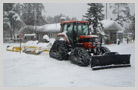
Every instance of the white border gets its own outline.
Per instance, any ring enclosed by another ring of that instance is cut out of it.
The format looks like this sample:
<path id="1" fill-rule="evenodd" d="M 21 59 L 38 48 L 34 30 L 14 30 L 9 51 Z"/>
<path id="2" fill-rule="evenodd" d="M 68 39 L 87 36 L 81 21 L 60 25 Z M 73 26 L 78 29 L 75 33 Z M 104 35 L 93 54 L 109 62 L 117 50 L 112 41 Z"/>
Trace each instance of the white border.
<path id="1" fill-rule="evenodd" d="M 19 89 L 23 90 L 25 89 L 30 90 L 34 90 L 39 89 L 48 90 L 50 89 L 55 90 L 59 89 L 57 90 L 63 90 L 68 89 L 68 90 L 72 89 L 77 90 L 75 89 L 79 90 L 83 90 L 81 89 L 85 90 L 100 89 L 104 90 L 102 89 L 106 90 L 109 89 L 108 90 L 112 89 L 116 90 L 120 89 L 120 90 L 124 89 L 124 90 L 128 89 L 126 90 L 131 89 L 131 90 L 133 89 L 135 90 L 137 87 L 137 82 L 136 84 L 137 78 L 137 69 L 136 71 L 137 67 L 136 69 L 137 65 L 136 66 L 137 62 L 137 57 L 135 57 L 135 87 L 131 88 L 124 87 L 122 88 L 115 87 L 115 88 L 113 87 L 107 88 L 103 87 L 105 88 L 102 87 L 98 88 L 91 88 L 87 87 L 83 88 L 77 88 L 73 87 L 65 88 L 58 88 L 54 87 L 48 88 L 20 88 L 22 87 L 16 88 L 3 88 L 2 85 L 3 87 L 2 83 L 3 79 L 2 78 L 2 60 L 3 52 L 2 54 L 3 48 L 3 3 L 89 3 L 87 2 L 94 3 L 135 3 L 135 10 L 136 11 L 136 9 L 138 9 L 137 6 L 138 8 L 137 4 L 138 0 L 137 1 L 135 0 L 1 0 L 0 7 L 0 21 L 1 19 L 0 24 L 0 42 L 1 40 L 0 45 L 0 90 L 8 90 L 6 89 L 11 90 L 11 89 L 14 90 L 21 90 Z M 135 13 L 135 28 L 136 26 L 135 30 L 135 34 L 136 38 L 135 43 L 135 54 L 136 52 L 135 56 L 137 53 L 137 34 L 136 36 L 137 32 L 137 13 L 138 11 L 136 12 Z"/>

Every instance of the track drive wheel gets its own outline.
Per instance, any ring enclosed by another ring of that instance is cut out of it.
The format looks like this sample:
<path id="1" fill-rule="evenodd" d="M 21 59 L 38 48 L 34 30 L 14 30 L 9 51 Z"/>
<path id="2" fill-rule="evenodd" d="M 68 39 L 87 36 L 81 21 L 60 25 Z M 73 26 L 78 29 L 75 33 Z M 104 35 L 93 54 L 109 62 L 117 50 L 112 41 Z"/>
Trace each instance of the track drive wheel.
<path id="1" fill-rule="evenodd" d="M 71 53 L 69 57 L 69 59 L 71 62 L 72 63 L 76 64 L 80 66 L 88 66 L 90 61 L 90 57 L 88 53 L 85 49 L 80 47 L 78 47 L 74 48 L 74 49 Z"/>
<path id="2" fill-rule="evenodd" d="M 56 40 L 51 48 L 49 53 L 50 57 L 54 58 L 58 60 L 67 60 L 69 57 L 68 53 L 69 51 L 68 45 L 67 45 L 66 41 Z"/>
<path id="3" fill-rule="evenodd" d="M 111 51 L 106 47 L 102 46 L 102 47 L 97 48 L 97 53 L 94 55 L 104 55 L 102 54 L 106 53 Z"/>

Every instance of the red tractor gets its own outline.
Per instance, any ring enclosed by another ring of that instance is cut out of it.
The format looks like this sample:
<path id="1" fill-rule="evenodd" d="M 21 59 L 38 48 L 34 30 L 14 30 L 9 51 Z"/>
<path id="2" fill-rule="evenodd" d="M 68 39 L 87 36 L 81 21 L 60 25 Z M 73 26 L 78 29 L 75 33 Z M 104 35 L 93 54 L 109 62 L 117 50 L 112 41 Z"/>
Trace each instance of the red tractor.
<path id="1" fill-rule="evenodd" d="M 91 62 L 91 67 L 94 69 L 95 66 L 105 66 L 109 65 L 116 64 L 122 67 L 122 65 L 125 66 L 130 66 L 130 55 L 125 55 L 125 57 L 115 52 L 110 52 L 110 50 L 106 47 L 102 46 L 102 38 L 100 38 L 96 35 L 90 35 L 89 22 L 85 21 L 67 21 L 62 23 L 61 24 L 61 33 L 58 34 L 56 40 L 51 48 L 49 53 L 50 57 L 60 60 L 68 60 L 68 59 L 73 63 L 82 66 L 88 66 Z M 108 58 L 111 60 L 107 60 L 106 62 L 106 58 Z M 113 59 L 114 58 L 116 59 Z M 121 59 L 123 60 L 120 60 Z"/>

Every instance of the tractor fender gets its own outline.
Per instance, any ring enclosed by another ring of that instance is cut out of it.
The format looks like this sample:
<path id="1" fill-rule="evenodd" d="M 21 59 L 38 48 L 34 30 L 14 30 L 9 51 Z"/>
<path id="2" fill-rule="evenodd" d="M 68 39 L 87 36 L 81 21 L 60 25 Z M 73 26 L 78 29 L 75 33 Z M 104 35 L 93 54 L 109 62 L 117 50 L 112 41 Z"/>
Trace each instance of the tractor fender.
<path id="1" fill-rule="evenodd" d="M 66 34 L 66 32 L 62 32 L 62 33 L 57 34 L 57 37 L 63 37 L 65 41 L 67 41 L 69 45 L 70 43 L 70 42 Z"/>

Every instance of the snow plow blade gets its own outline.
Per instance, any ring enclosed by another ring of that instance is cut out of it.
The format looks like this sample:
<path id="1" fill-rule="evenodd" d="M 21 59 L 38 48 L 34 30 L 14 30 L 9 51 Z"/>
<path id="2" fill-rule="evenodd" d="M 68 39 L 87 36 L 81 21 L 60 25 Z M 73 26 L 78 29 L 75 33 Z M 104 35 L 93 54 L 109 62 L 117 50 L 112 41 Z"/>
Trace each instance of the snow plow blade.
<path id="1" fill-rule="evenodd" d="M 104 55 L 100 56 L 92 56 L 91 64 L 91 68 L 94 70 L 104 69 L 113 68 L 126 67 L 130 67 L 131 66 L 130 63 L 130 56 L 132 55 L 128 54 L 121 54 L 121 55 L 116 52 L 110 52 L 106 53 Z"/>

